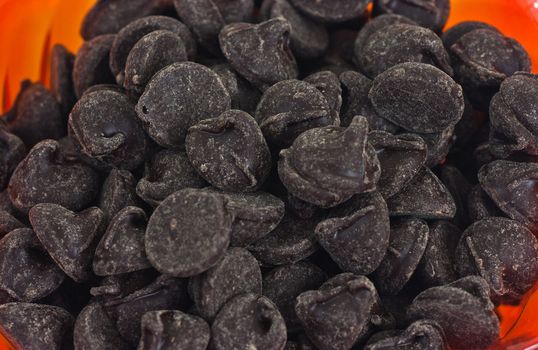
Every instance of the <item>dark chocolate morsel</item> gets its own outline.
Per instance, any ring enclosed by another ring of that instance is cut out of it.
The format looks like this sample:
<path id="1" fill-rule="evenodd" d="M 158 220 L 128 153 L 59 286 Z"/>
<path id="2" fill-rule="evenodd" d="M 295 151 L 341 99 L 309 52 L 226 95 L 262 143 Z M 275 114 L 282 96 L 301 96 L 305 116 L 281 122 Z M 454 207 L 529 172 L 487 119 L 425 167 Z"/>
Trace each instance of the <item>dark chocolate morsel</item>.
<path id="1" fill-rule="evenodd" d="M 162 273 L 180 277 L 189 277 L 205 271 L 216 264 L 225 253 L 230 241 L 232 218 L 225 206 L 225 200 L 222 196 L 196 189 L 184 189 L 169 195 L 155 210 L 148 221 L 145 237 L 145 246 L 148 259 L 155 268 Z"/>
<path id="2" fill-rule="evenodd" d="M 370 274 L 379 266 L 389 246 L 390 226 L 387 206 L 382 196 L 377 191 L 367 194 L 357 195 L 347 202 L 333 209 L 329 213 L 328 218 L 320 222 L 315 229 L 316 236 L 320 244 L 329 254 L 342 270 L 360 274 Z"/>
<path id="3" fill-rule="evenodd" d="M 364 350 L 447 350 L 444 338 L 444 333 L 441 327 L 435 322 L 426 319 L 413 322 L 404 330 L 400 331 L 384 331 L 376 334 L 370 338 Z"/>
<path id="4" fill-rule="evenodd" d="M 105 215 L 107 220 L 108 221 L 122 209 L 128 206 L 136 206 L 140 201 L 135 192 L 136 180 L 134 176 L 130 172 L 126 170 L 112 169 L 105 180 L 102 187 L 98 205 Z"/>
<path id="5" fill-rule="evenodd" d="M 290 23 L 282 18 L 276 18 L 258 24 L 238 23 L 229 24 L 222 29 L 219 35 L 220 46 L 224 55 L 232 67 L 247 80 L 259 88 L 263 90 L 280 81 L 297 78 L 298 72 L 297 64 L 289 46 L 289 37 L 291 29 Z"/>
<path id="6" fill-rule="evenodd" d="M 448 19 L 450 11 L 450 0 L 374 0 L 374 15 L 385 14 L 396 14 L 404 16 L 414 21 L 419 25 L 430 29 L 436 32 L 441 32 Z"/>
<path id="7" fill-rule="evenodd" d="M 6 130 L 0 125 L 0 188 L 1 190 L 5 189 L 9 182 L 11 175 L 19 163 L 23 160 L 27 153 L 27 149 L 23 141 L 17 136 Z"/>
<path id="8" fill-rule="evenodd" d="M 136 111 L 148 135 L 160 145 L 166 147 L 177 147 L 183 145 L 188 128 L 202 120 L 217 117 L 232 106 L 229 93 L 218 75 L 210 69 L 200 64 L 192 62 L 171 64 L 155 74 L 148 84 L 136 107 Z"/>
<path id="9" fill-rule="evenodd" d="M 268 350 L 280 350 L 284 348 L 287 338 L 285 322 L 277 308 L 268 298 L 257 294 L 249 293 L 237 296 L 226 303 L 219 312 L 212 326 L 211 331 L 212 337 L 210 347 L 215 350 L 244 349 L 254 348 Z"/>
<path id="10" fill-rule="evenodd" d="M 202 317 L 208 320 L 213 320 L 221 308 L 227 301 L 240 294 L 247 293 L 252 293 L 261 294 L 262 290 L 262 278 L 260 268 L 256 259 L 248 251 L 243 248 L 230 248 L 218 263 L 210 269 L 199 275 L 192 277 L 189 282 L 190 292 L 196 306 L 197 310 Z"/>
<path id="11" fill-rule="evenodd" d="M 257 190 L 267 178 L 271 169 L 271 154 L 256 120 L 247 113 L 239 110 L 229 110 L 215 118 L 203 120 L 189 128 L 185 141 L 186 151 L 190 161 L 201 176 L 214 186 L 224 191 L 237 192 L 251 192 Z"/>
<path id="12" fill-rule="evenodd" d="M 137 271 L 151 267 L 145 252 L 144 241 L 147 219 L 145 212 L 141 209 L 136 207 L 126 207 L 121 210 L 111 219 L 107 229 L 96 248 L 93 260 L 93 269 L 97 275 L 103 276 L 119 274 Z"/>
<path id="13" fill-rule="evenodd" d="M 349 127 L 326 126 L 308 130 L 299 136 L 290 148 L 281 151 L 278 166 L 278 172 L 281 180 L 291 194 L 303 200 L 321 207 L 333 207 L 344 202 L 356 194 L 374 190 L 381 173 L 379 162 L 373 147 L 367 142 L 368 130 L 368 123 L 364 117 L 356 117 Z"/>
<path id="14" fill-rule="evenodd" d="M 98 242 L 105 228 L 103 211 L 96 207 L 92 207 L 77 213 L 69 210 L 59 205 L 50 203 L 43 203 L 35 206 L 29 211 L 29 217 L 33 230 L 43 246 L 57 264 L 69 277 L 78 282 L 87 282 L 93 277 L 91 262 Z"/>
<path id="15" fill-rule="evenodd" d="M 492 300 L 496 303 L 504 302 L 509 303 L 518 303 L 526 292 L 530 289 L 538 277 L 538 241 L 533 234 L 523 225 L 511 219 L 498 217 L 489 217 L 476 222 L 465 230 L 459 242 L 456 252 L 456 266 L 460 276 L 473 275 L 479 275 L 487 281 L 490 288 Z"/>
<path id="16" fill-rule="evenodd" d="M 51 140 L 44 140 L 33 147 L 25 158 L 16 168 L 10 180 L 8 191 L 11 200 L 14 206 L 21 211 L 26 212 L 35 205 L 41 203 L 53 203 L 58 204 L 70 210 L 79 211 L 89 206 L 96 197 L 99 191 L 99 181 L 98 174 L 89 167 L 75 160 L 66 157 L 58 142 Z"/>
<path id="17" fill-rule="evenodd" d="M 389 210 L 391 216 L 413 216 L 425 219 L 452 219 L 456 213 L 456 205 L 449 191 L 431 170 L 424 166 L 421 171 L 409 182 L 404 186 L 402 190 L 395 195 L 386 200 Z"/>
<path id="18" fill-rule="evenodd" d="M 51 64 L 50 79 L 51 91 L 56 100 L 60 104 L 62 114 L 64 117 L 68 115 L 77 100 L 75 93 L 73 81 L 72 77 L 75 59 L 75 55 L 69 51 L 61 44 L 57 44 L 53 46 L 51 53 Z"/>
<path id="19" fill-rule="evenodd" d="M 62 271 L 49 256 L 41 244 L 32 230 L 27 228 L 23 228 L 12 231 L 0 240 L 0 289 L 16 300 L 31 302 L 42 298 L 48 295 L 58 288 L 64 280 L 65 276 Z"/>
<path id="20" fill-rule="evenodd" d="M 383 260 L 371 276 L 381 295 L 395 295 L 399 293 L 411 278 L 420 262 L 427 245 L 429 237 L 429 229 L 427 223 L 422 220 L 413 218 L 407 219 L 394 220 L 391 224 L 391 231 L 389 245 L 387 252 Z"/>
<path id="21" fill-rule="evenodd" d="M 17 302 L 13 303 L 7 303 L 0 306 L 0 324 L 3 331 L 3 335 L 16 346 L 26 350 L 55 350 L 66 349 L 65 345 L 69 343 L 70 334 L 73 327 L 73 316 L 65 310 L 55 306 Z"/>
<path id="22" fill-rule="evenodd" d="M 339 23 L 349 21 L 357 18 L 366 11 L 369 0 L 318 0 L 313 2 L 309 0 L 290 0 L 293 5 L 301 12 L 317 21 L 332 23 Z"/>
<path id="23" fill-rule="evenodd" d="M 381 116 L 409 131 L 419 133 L 430 133 L 441 132 L 450 126 L 454 126 L 463 115 L 464 107 L 463 89 L 451 77 L 434 66 L 422 63 L 409 62 L 396 65 L 388 69 L 376 77 L 369 93 L 369 97 L 377 113 Z"/>

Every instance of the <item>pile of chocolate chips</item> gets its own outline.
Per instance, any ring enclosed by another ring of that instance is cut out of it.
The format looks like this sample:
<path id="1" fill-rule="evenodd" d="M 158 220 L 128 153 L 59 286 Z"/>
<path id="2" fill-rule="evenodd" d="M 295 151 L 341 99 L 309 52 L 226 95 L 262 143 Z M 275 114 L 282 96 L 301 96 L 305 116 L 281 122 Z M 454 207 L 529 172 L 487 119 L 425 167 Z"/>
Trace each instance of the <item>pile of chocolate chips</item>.
<path id="1" fill-rule="evenodd" d="M 519 303 L 538 278 L 538 177 L 538 78 L 530 73 L 530 59 L 521 45 L 486 23 L 465 22 L 443 31 L 450 7 L 448 0 L 375 0 L 370 12 L 368 0 L 100 0 L 87 15 L 80 32 L 86 41 L 75 56 L 60 45 L 52 51 L 52 88 L 25 81 L 12 109 L 3 117 L 0 134 L 0 325 L 13 343 L 25 350 L 172 350 L 347 350 L 485 349 L 500 336 L 496 305 Z"/>

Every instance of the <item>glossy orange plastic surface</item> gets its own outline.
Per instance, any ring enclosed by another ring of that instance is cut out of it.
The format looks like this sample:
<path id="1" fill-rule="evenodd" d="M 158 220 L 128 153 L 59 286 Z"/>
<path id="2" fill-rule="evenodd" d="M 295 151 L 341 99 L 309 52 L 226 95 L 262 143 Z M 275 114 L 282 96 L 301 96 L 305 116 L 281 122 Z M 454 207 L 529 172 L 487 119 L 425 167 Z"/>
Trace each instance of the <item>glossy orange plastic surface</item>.
<path id="1" fill-rule="evenodd" d="M 48 70 L 50 50 L 55 43 L 61 43 L 75 53 L 82 41 L 79 35 L 79 26 L 84 15 L 96 0 L 0 0 L 0 112 L 5 111 L 11 104 L 23 79 L 39 80 L 48 83 Z M 534 72 L 538 72 L 538 0 L 452 0 L 452 10 L 447 28 L 462 21 L 475 20 L 487 22 L 496 26 L 506 35 L 517 39 L 531 55 Z M 522 302 L 520 306 L 500 306 L 498 312 L 502 319 L 501 338 L 491 349 L 496 350 L 527 350 L 538 349 L 538 284 Z M 4 338 L 0 335 L 0 350 L 14 350 Z"/>

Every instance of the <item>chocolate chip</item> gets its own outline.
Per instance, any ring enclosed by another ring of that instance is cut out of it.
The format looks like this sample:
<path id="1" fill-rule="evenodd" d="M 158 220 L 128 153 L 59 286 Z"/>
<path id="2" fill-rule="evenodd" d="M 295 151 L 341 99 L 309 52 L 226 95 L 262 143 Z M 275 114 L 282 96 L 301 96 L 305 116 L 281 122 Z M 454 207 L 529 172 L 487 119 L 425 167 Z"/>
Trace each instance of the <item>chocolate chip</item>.
<path id="1" fill-rule="evenodd" d="M 391 224 L 391 229 L 389 245 L 387 252 L 383 260 L 372 276 L 373 279 L 380 293 L 384 295 L 394 295 L 400 292 L 410 279 L 421 259 L 428 243 L 429 229 L 427 223 L 422 220 L 412 218 L 408 219 L 395 220 Z"/>
<path id="2" fill-rule="evenodd" d="M 242 248 L 231 248 L 216 265 L 199 275 L 192 277 L 189 282 L 190 293 L 201 316 L 208 320 L 213 320 L 223 305 L 234 296 L 245 293 L 253 293 L 260 294 L 262 290 L 262 278 L 260 268 L 256 259 L 246 250 Z"/>
<path id="3" fill-rule="evenodd" d="M 203 190 L 224 197 L 226 208 L 233 217 L 230 245 L 235 246 L 246 247 L 267 235 L 274 230 L 283 218 L 285 211 L 284 203 L 277 197 L 265 192 L 243 193 L 235 193 L 225 192 L 211 188 L 206 188 Z"/>
<path id="4" fill-rule="evenodd" d="M 499 160 L 490 163 L 482 167 L 478 174 L 478 179 L 483 189 L 500 209 L 511 218 L 520 222 L 528 226 L 533 232 L 538 226 L 538 199 L 535 194 L 535 187 L 537 186 L 538 172 L 538 165 L 534 163 L 525 163 Z"/>
<path id="5" fill-rule="evenodd" d="M 155 210 L 149 220 L 146 231 L 145 239 L 146 251 L 149 261 L 160 272 L 180 277 L 189 277 L 200 273 L 215 265 L 224 254 L 229 244 L 230 238 L 232 218 L 225 206 L 225 200 L 221 197 L 201 190 L 191 189 L 185 189 L 174 193 L 165 199 Z"/>
<path id="6" fill-rule="evenodd" d="M 104 214 L 98 207 L 92 207 L 77 213 L 69 210 L 59 205 L 50 203 L 45 203 L 34 206 L 29 213 L 29 217 L 33 230 L 45 249 L 63 271 L 74 280 L 80 282 L 88 281 L 92 278 L 91 261 L 98 241 L 104 230 Z"/>
<path id="7" fill-rule="evenodd" d="M 291 265 L 285 265 L 275 268 L 265 275 L 263 281 L 263 294 L 275 303 L 286 322 L 288 331 L 300 328 L 300 324 L 295 312 L 295 300 L 298 295 L 306 291 L 319 288 L 327 279 L 326 273 L 317 266 L 307 262 L 302 261 Z"/>
<path id="8" fill-rule="evenodd" d="M 29 350 L 39 350 L 44 349 L 57 350 L 64 349 L 69 342 L 70 333 L 73 326 L 73 317 L 68 312 L 61 308 L 53 306 L 36 304 L 14 302 L 16 303 L 7 303 L 0 306 L 0 323 L 6 337 L 16 346 Z"/>
<path id="9" fill-rule="evenodd" d="M 538 277 L 538 241 L 532 232 L 516 221 L 507 218 L 491 217 L 476 222 L 465 230 L 456 250 L 457 268 L 460 275 L 479 275 L 487 281 L 490 287 L 493 302 L 498 302 L 518 303 L 526 292 L 531 288 Z"/>
<path id="10" fill-rule="evenodd" d="M 498 208 L 488 195 L 482 188 L 479 184 L 473 187 L 468 194 L 467 203 L 468 210 L 470 222 L 478 221 L 487 217 L 494 216 L 503 216 L 503 212 Z"/>
<path id="11" fill-rule="evenodd" d="M 0 125 L 0 189 L 5 189 L 13 172 L 18 164 L 23 160 L 26 155 L 27 151 L 26 147 L 22 140 L 17 136 L 9 132 Z"/>
<path id="12" fill-rule="evenodd" d="M 202 177 L 214 186 L 225 191 L 236 192 L 249 192 L 254 191 L 260 187 L 266 179 L 271 168 L 271 156 L 267 144 L 255 119 L 245 112 L 238 110 L 230 110 L 225 112 L 218 117 L 204 120 L 189 128 L 185 143 L 187 154 L 194 167 Z"/>
<path id="13" fill-rule="evenodd" d="M 222 29 L 219 35 L 220 46 L 224 55 L 232 67 L 240 74 L 254 85 L 264 90 L 279 81 L 296 78 L 298 74 L 298 68 L 294 57 L 289 48 L 289 38 L 291 26 L 284 18 L 276 18 L 257 24 L 237 23 L 229 24 Z"/>
<path id="14" fill-rule="evenodd" d="M 115 79 L 109 67 L 109 55 L 116 36 L 112 34 L 103 35 L 97 36 L 90 40 L 85 42 L 78 51 L 75 59 L 73 71 L 73 78 L 75 93 L 78 98 L 82 97 L 83 93 L 92 85 L 114 83 Z"/>
<path id="15" fill-rule="evenodd" d="M 368 124 L 364 117 L 356 117 L 348 128 L 333 126 L 322 127 L 309 130 L 300 135 L 289 149 L 281 151 L 278 166 L 279 177 L 290 193 L 307 202 L 323 207 L 333 207 L 344 202 L 356 194 L 374 190 L 381 172 L 379 162 L 372 146 L 367 142 Z"/>
<path id="16" fill-rule="evenodd" d="M 417 350 L 421 349 L 428 350 L 440 350 L 445 349 L 444 333 L 440 326 L 435 322 L 428 320 L 419 320 L 409 325 L 405 330 L 399 331 L 386 331 L 376 334 L 370 338 L 364 350 L 384 350 L 393 349 Z"/>
<path id="17" fill-rule="evenodd" d="M 231 107 L 234 109 L 240 109 L 252 115 L 254 115 L 257 105 L 261 97 L 261 92 L 242 77 L 228 64 L 218 64 L 211 67 L 211 69 L 219 75 L 230 95 L 231 99 Z"/>
<path id="18" fill-rule="evenodd" d="M 211 342 L 211 348 L 216 350 L 233 349 L 245 349 L 252 347 L 257 349 L 276 350 L 283 349 L 287 339 L 285 323 L 277 308 L 270 300 L 263 296 L 251 293 L 248 293 L 237 296 L 224 305 L 218 314 L 211 328 L 212 337 Z"/>
<path id="19" fill-rule="evenodd" d="M 114 81 L 123 86 L 125 78 L 125 69 L 129 54 L 135 45 L 146 35 L 154 31 L 165 30 L 172 32 L 182 39 L 188 58 L 193 59 L 196 54 L 196 46 L 189 30 L 183 23 L 173 18 L 162 16 L 148 16 L 136 20 L 123 27 L 118 33 L 110 49 L 110 56 L 109 63 L 111 72 L 115 78 Z"/>
<path id="20" fill-rule="evenodd" d="M 59 287 L 65 277 L 62 271 L 49 256 L 31 229 L 23 228 L 12 231 L 0 240 L 0 289 L 6 292 L 13 298 L 17 300 L 31 302 L 47 296 Z"/>
<path id="21" fill-rule="evenodd" d="M 130 172 L 126 170 L 112 169 L 103 184 L 99 200 L 99 207 L 103 212 L 108 221 L 122 209 L 128 206 L 136 206 L 140 201 L 135 193 L 136 179 Z"/>
<path id="22" fill-rule="evenodd" d="M 461 87 L 446 74 L 437 68 L 428 64 L 408 62 L 396 65 L 390 68 L 376 77 L 369 93 L 369 97 L 377 113 L 382 117 L 412 132 L 425 133 L 431 133 L 440 132 L 457 123 L 463 114 L 464 106 L 463 92 Z"/>
<path id="23" fill-rule="evenodd" d="M 436 32 L 441 32 L 448 19 L 450 11 L 450 0 L 421 0 L 417 1 L 411 0 L 374 0 L 374 15 L 383 14 L 399 14 L 411 19 L 421 26 L 428 28 Z"/>
<path id="24" fill-rule="evenodd" d="M 69 134 L 83 154 L 106 166 L 131 170 L 139 166 L 144 160 L 149 141 L 137 119 L 133 104 L 125 94 L 107 90 L 102 90 L 83 95 L 73 109 L 69 117 Z"/>
<path id="25" fill-rule="evenodd" d="M 424 166 L 416 176 L 403 187 L 401 191 L 387 200 L 387 204 L 391 216 L 413 216 L 425 219 L 449 219 L 453 218 L 456 212 L 456 205 L 450 193 L 433 172 Z"/>
<path id="26" fill-rule="evenodd" d="M 93 269 L 97 275 L 112 275 L 126 273 L 141 270 L 152 266 L 147 259 L 144 246 L 144 236 L 146 228 L 147 218 L 145 213 L 142 209 L 135 207 L 126 207 L 121 210 L 112 218 L 104 236 L 101 239 L 96 249 L 93 261 Z"/>
<path id="27" fill-rule="evenodd" d="M 130 346 L 122 339 L 115 325 L 107 313 L 102 303 L 96 302 L 88 305 L 83 309 L 77 317 L 74 328 L 74 343 L 75 349 L 80 350 L 103 349 L 129 350 Z"/>
<path id="28" fill-rule="evenodd" d="M 72 77 L 75 59 L 75 55 L 62 45 L 60 43 L 53 46 L 51 53 L 51 62 L 50 77 L 51 91 L 56 100 L 61 105 L 62 116 L 67 116 L 76 102 L 76 98 L 73 81 Z"/>
<path id="29" fill-rule="evenodd" d="M 330 279 L 318 290 L 307 291 L 298 296 L 295 309 L 309 339 L 320 349 L 350 349 L 360 336 L 369 323 L 372 310 L 376 301 L 377 294 L 374 286 L 366 277 L 356 276 L 339 283 L 334 283 Z"/>
<path id="30" fill-rule="evenodd" d="M 286 80 L 275 84 L 265 91 L 257 107 L 255 115 L 264 135 L 272 146 L 279 148 L 283 148 L 291 146 L 294 140 L 302 133 L 312 128 L 332 125 L 339 126 L 339 120 L 338 115 L 331 110 L 331 106 L 325 95 L 313 85 L 299 80 Z"/>
<path id="31" fill-rule="evenodd" d="M 318 224 L 315 230 L 317 238 L 320 244 L 329 254 L 342 270 L 360 274 L 368 274 L 372 272 L 378 267 L 386 253 L 389 243 L 390 230 L 387 206 L 381 195 L 377 191 L 367 194 L 354 196 L 350 201 L 329 211 L 329 217 Z"/>
<path id="32" fill-rule="evenodd" d="M 187 56 L 186 47 L 182 38 L 173 32 L 166 30 L 156 30 L 142 37 L 132 48 L 125 63 L 125 75 L 123 85 L 133 96 L 140 96 L 143 92 L 147 84 L 156 72 L 173 63 L 187 61 Z"/>
<path id="33" fill-rule="evenodd" d="M 231 103 L 230 96 L 218 75 L 208 68 L 199 64 L 190 62 L 172 64 L 157 73 L 148 84 L 136 107 L 136 111 L 147 133 L 159 144 L 166 147 L 174 147 L 183 145 L 188 128 L 204 119 L 217 117 L 223 112 L 230 109 Z"/>

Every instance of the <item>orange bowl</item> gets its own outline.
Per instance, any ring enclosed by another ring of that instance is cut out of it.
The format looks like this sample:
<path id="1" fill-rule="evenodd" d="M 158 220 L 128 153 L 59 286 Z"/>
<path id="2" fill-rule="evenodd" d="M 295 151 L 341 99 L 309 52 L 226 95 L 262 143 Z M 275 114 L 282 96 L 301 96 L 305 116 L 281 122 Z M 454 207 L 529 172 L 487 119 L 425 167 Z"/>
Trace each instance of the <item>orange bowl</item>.
<path id="1" fill-rule="evenodd" d="M 38 80 L 48 85 L 49 75 L 49 57 L 52 46 L 57 43 L 61 43 L 75 53 L 82 42 L 79 32 L 79 26 L 85 14 L 97 0 L 0 0 L 0 98 L 0 113 L 10 107 L 19 89 L 20 82 L 25 79 Z M 538 72 L 538 0 L 452 0 L 452 9 L 447 28 L 462 21 L 471 20 L 487 22 L 496 26 L 506 35 L 517 39 L 528 51 L 532 59 L 534 72 Z M 498 311 L 501 318 L 501 338 L 491 349 L 523 350 L 538 349 L 538 285 L 528 294 L 519 306 L 499 306 Z M 0 350 L 14 349 L 0 334 Z"/>

